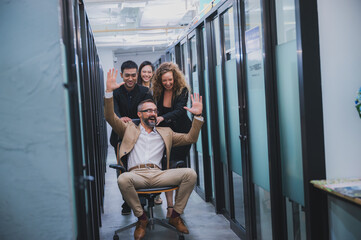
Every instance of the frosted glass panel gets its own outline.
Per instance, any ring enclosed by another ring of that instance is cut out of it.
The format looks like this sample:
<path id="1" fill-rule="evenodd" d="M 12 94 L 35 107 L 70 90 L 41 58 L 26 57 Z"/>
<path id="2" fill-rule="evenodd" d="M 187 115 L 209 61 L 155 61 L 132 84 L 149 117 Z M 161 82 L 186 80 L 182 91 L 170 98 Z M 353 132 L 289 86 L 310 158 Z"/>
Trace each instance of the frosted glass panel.
<path id="1" fill-rule="evenodd" d="M 277 70 L 278 107 L 279 111 L 279 119 L 280 139 L 282 170 L 283 192 L 285 196 L 298 203 L 304 205 L 303 169 L 302 164 L 302 151 L 301 138 L 300 119 L 299 96 L 299 92 L 296 45 L 296 41 L 294 40 L 289 42 L 276 46 Z"/>
<path id="2" fill-rule="evenodd" d="M 267 141 L 266 109 L 265 102 L 264 71 L 262 53 L 261 49 L 247 53 L 247 82 L 249 123 L 249 140 L 252 171 L 252 179 L 254 183 L 266 190 L 270 191 L 269 182 L 268 148 Z"/>
<path id="3" fill-rule="evenodd" d="M 219 137 L 220 147 L 221 161 L 225 164 L 227 164 L 227 154 L 226 147 L 225 130 L 224 113 L 223 96 L 222 75 L 221 70 L 221 66 L 219 65 L 217 66 L 216 67 L 216 78 L 217 98 L 218 117 L 219 125 Z"/>
<path id="4" fill-rule="evenodd" d="M 227 124 L 230 130 L 228 135 L 229 137 L 229 144 L 231 165 L 231 169 L 235 172 L 242 176 L 242 159 L 241 154 L 240 131 L 239 117 L 238 98 L 237 80 L 236 59 L 233 59 L 226 62 L 225 65 L 226 79 L 225 84 L 226 92 L 227 92 L 226 96 L 227 114 L 228 112 L 227 120 Z"/>

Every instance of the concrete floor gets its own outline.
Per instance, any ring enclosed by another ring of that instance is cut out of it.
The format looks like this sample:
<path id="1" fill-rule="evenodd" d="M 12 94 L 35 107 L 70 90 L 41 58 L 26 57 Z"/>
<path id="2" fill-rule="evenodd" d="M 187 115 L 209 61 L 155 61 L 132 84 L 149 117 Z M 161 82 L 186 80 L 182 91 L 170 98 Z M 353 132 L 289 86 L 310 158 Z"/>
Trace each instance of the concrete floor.
<path id="1" fill-rule="evenodd" d="M 189 200 L 182 218 L 184 219 L 191 234 L 184 235 L 186 240 L 194 240 L 205 239 L 210 240 L 221 239 L 234 240 L 239 239 L 235 233 L 230 229 L 230 225 L 223 215 L 217 215 L 213 205 L 203 201 L 196 192 L 193 192 Z M 104 212 L 102 215 L 102 226 L 100 229 L 100 240 L 113 240 L 114 231 L 123 226 L 125 226 L 137 220 L 134 215 L 122 216 L 121 213 L 121 205 L 123 202 L 121 195 L 116 182 L 116 171 L 108 167 L 109 164 L 117 162 L 112 148 L 108 150 L 107 169 L 105 180 Z M 161 226 L 156 225 L 154 230 L 148 230 L 144 239 L 165 240 L 178 239 L 178 235 L 175 233 Z M 162 194 L 163 204 L 154 207 L 154 216 L 161 219 L 165 218 L 166 212 L 166 203 L 164 194 Z M 119 237 L 122 240 L 129 240 L 133 239 L 134 227 L 121 233 Z"/>

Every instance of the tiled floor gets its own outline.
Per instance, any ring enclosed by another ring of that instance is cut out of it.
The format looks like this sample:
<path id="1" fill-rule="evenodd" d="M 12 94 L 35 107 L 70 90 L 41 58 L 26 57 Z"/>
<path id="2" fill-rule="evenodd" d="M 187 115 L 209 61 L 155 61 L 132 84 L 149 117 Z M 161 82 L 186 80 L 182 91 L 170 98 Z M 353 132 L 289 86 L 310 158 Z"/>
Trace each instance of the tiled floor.
<path id="1" fill-rule="evenodd" d="M 197 193 L 193 192 L 189 200 L 184 213 L 182 217 L 185 221 L 191 234 L 184 235 L 186 240 L 198 240 L 202 239 L 211 240 L 226 239 L 228 240 L 239 239 L 236 235 L 230 228 L 229 221 L 226 220 L 223 215 L 217 215 L 212 204 L 204 202 L 198 195 Z M 116 171 L 107 167 L 105 187 L 104 212 L 102 215 L 102 226 L 100 229 L 100 240 L 113 240 L 114 231 L 122 226 L 124 226 L 136 221 L 135 215 L 121 216 L 121 205 L 123 201 L 116 182 Z M 165 240 L 178 239 L 178 235 L 171 231 L 160 226 L 156 225 L 154 230 L 148 230 L 144 239 Z M 163 204 L 154 207 L 154 216 L 158 218 L 165 218 L 166 210 L 165 196 L 162 193 Z M 134 228 L 132 228 L 123 232 L 119 235 L 119 239 L 124 240 L 129 240 L 133 239 Z M 108 153 L 108 158 L 107 165 L 116 162 L 112 148 Z"/>

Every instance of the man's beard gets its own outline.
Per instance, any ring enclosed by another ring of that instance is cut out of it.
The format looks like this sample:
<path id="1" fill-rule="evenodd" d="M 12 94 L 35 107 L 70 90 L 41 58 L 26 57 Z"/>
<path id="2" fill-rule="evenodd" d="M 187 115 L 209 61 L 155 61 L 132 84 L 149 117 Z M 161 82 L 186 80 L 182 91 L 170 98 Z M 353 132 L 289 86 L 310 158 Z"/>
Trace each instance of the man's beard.
<path id="1" fill-rule="evenodd" d="M 142 118 L 143 121 L 148 127 L 153 128 L 155 127 L 156 123 L 156 117 L 152 116 L 153 117 L 146 118 Z M 149 120 L 154 120 L 154 122 L 150 122 Z"/>

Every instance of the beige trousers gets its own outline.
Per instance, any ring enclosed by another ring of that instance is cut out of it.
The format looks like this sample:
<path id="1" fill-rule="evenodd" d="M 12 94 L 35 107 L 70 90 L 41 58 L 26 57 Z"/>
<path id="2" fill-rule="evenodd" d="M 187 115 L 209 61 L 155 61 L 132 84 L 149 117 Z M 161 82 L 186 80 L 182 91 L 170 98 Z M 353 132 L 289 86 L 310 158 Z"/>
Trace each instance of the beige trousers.
<path id="1" fill-rule="evenodd" d="M 175 200 L 174 209 L 177 213 L 182 214 L 190 195 L 194 188 L 197 178 L 196 172 L 190 168 L 180 168 L 164 170 L 165 171 L 153 168 L 149 169 L 144 168 L 140 169 L 137 169 L 120 174 L 118 178 L 118 185 L 123 197 L 132 209 L 136 217 L 140 217 L 143 213 L 143 210 L 135 189 L 147 188 L 160 187 L 176 185 L 180 186 L 175 195 Z"/>

